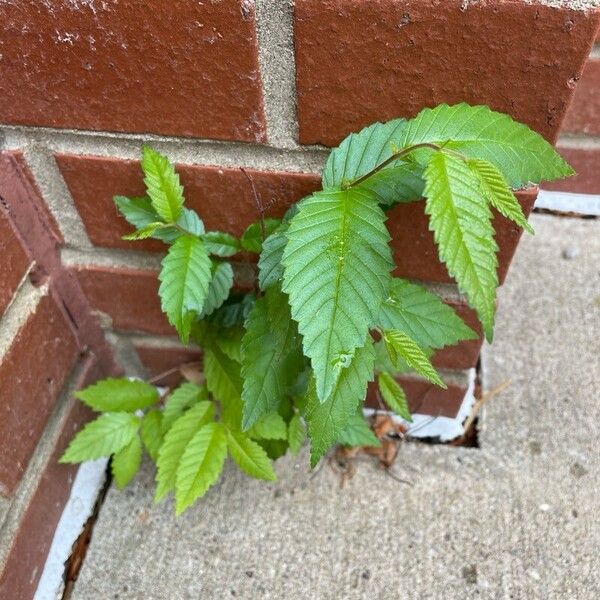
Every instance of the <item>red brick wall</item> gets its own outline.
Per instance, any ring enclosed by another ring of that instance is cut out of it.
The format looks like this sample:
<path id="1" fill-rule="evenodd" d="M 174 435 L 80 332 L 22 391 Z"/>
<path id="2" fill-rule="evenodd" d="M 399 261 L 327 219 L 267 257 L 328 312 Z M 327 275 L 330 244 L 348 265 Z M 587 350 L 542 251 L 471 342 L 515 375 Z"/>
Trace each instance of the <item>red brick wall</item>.
<path id="1" fill-rule="evenodd" d="M 246 168 L 269 215 L 280 217 L 290 204 L 318 188 L 327 148 L 370 121 L 413 115 L 424 106 L 462 101 L 487 104 L 529 124 L 549 140 L 555 142 L 578 80 L 582 78 L 563 131 L 594 142 L 599 135 L 597 58 L 580 75 L 598 24 L 597 14 L 522 0 L 376 0 L 294 0 L 267 0 L 86 2 L 21 0 L 0 3 L 0 312 L 0 562 L 0 598 L 29 598 L 36 585 L 53 531 L 73 479 L 74 469 L 55 463 L 73 429 L 86 417 L 67 390 L 115 371 L 111 342 L 129 373 L 155 375 L 184 361 L 201 359 L 201 349 L 182 347 L 159 309 L 156 274 L 163 246 L 156 242 L 126 243 L 120 238 L 129 228 L 115 212 L 113 194 L 138 195 L 144 190 L 138 163 L 141 144 L 147 140 L 175 161 L 191 207 L 199 211 L 207 226 L 238 234 L 259 215 L 251 186 L 239 167 Z M 481 331 L 438 259 L 420 202 L 391 210 L 389 222 L 399 275 L 433 284 L 472 326 Z M 433 415 L 455 415 L 465 393 L 466 370 L 477 364 L 481 339 L 437 352 L 434 361 L 452 383 L 446 393 L 414 378 L 406 381 L 412 408 Z M 501 281 L 505 276 L 521 232 L 497 215 Z M 236 286 L 247 289 L 255 273 L 251 256 L 236 256 Z M 564 150 L 576 165 L 595 164 L 595 154 L 570 146 Z M 523 190 L 518 195 L 526 214 L 531 211 L 537 190 Z M 578 182 L 595 185 L 591 169 L 585 168 Z"/>
<path id="2" fill-rule="evenodd" d="M 561 136 L 558 143 L 558 150 L 577 171 L 577 176 L 567 180 L 544 185 L 544 189 L 559 191 L 600 195 L 600 32 L 579 79 L 561 130 Z"/>

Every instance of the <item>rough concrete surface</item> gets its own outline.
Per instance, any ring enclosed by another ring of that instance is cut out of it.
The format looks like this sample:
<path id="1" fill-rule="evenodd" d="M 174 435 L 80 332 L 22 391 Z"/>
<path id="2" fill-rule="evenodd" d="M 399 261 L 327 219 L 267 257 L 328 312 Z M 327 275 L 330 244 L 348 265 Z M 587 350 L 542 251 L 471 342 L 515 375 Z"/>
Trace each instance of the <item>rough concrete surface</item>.
<path id="1" fill-rule="evenodd" d="M 195 507 L 176 520 L 171 502 L 153 506 L 153 469 L 147 464 L 127 491 L 110 490 L 99 517 L 86 560 L 74 590 L 75 600 L 103 599 L 272 598 L 347 599 L 430 598 L 593 599 L 600 595 L 600 512 L 598 439 L 600 418 L 598 363 L 600 331 L 600 222 L 535 215 L 532 220 L 538 234 L 523 240 L 506 284 L 501 290 L 496 340 L 484 353 L 484 379 L 488 388 L 510 379 L 512 384 L 489 403 L 480 437 L 481 449 L 405 444 L 392 470 L 413 484 L 401 484 L 366 459 L 358 461 L 355 475 L 341 489 L 339 476 L 326 465 L 312 478 L 308 472 L 306 454 L 278 461 L 279 484 L 250 481 L 229 465 L 221 482 Z"/>

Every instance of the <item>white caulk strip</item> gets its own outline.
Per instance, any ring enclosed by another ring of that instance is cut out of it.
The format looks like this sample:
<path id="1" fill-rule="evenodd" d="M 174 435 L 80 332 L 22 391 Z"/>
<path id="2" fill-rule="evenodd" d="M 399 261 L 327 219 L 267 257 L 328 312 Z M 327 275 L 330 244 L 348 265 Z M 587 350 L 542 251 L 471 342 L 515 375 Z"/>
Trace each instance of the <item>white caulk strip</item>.
<path id="1" fill-rule="evenodd" d="M 563 212 L 571 212 L 583 215 L 589 215 L 600 216 L 600 195 L 559 192 L 540 190 L 535 205 L 536 208 L 540 208 Z"/>
<path id="2" fill-rule="evenodd" d="M 456 416 L 452 418 L 441 416 L 436 417 L 417 413 L 413 414 L 413 422 L 409 423 L 399 417 L 394 416 L 395 420 L 409 427 L 411 437 L 420 438 L 438 438 L 442 442 L 446 442 L 454 439 L 464 434 L 463 424 L 465 420 L 469 415 L 476 400 L 474 395 L 475 379 L 475 369 L 470 369 L 468 386 L 460 408 Z M 364 410 L 365 416 L 370 416 L 377 412 L 373 409 L 368 408 Z"/>
<path id="3" fill-rule="evenodd" d="M 70 496 L 57 526 L 54 538 L 33 600 L 56 600 L 63 595 L 65 564 L 71 554 L 72 546 L 81 533 L 86 522 L 92 514 L 98 497 L 105 481 L 108 459 L 105 458 L 83 463 L 79 468 L 71 490 Z"/>

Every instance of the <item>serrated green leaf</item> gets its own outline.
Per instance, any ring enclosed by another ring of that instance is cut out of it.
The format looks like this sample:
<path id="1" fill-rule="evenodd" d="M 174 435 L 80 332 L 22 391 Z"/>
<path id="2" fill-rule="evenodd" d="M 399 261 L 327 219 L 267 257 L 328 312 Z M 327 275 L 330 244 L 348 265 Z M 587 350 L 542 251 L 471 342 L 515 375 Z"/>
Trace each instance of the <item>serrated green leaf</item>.
<path id="1" fill-rule="evenodd" d="M 486 106 L 470 106 L 464 103 L 451 106 L 443 104 L 431 109 L 424 109 L 403 128 L 398 145 L 404 147 L 425 142 L 441 145 L 446 149 L 458 151 L 471 158 L 487 160 L 499 169 L 511 187 L 518 188 L 545 180 L 552 180 L 574 174 L 573 170 L 545 139 L 523 124 L 514 121 L 507 115 L 493 111 Z M 423 156 L 427 162 L 429 153 L 425 151 L 416 157 Z"/>
<path id="2" fill-rule="evenodd" d="M 220 401 L 224 403 L 239 401 L 241 400 L 242 386 L 242 379 L 240 373 L 240 365 L 223 353 L 219 348 L 213 344 L 204 348 L 204 373 L 208 390 Z"/>
<path id="3" fill-rule="evenodd" d="M 174 168 L 167 158 L 148 146 L 144 146 L 141 164 L 145 176 L 144 181 L 147 188 L 147 193 L 156 212 L 165 222 L 172 223 L 176 222 L 180 216 L 183 205 L 183 188 L 180 184 L 179 177 Z"/>
<path id="4" fill-rule="evenodd" d="M 140 433 L 143 444 L 152 460 L 156 462 L 158 457 L 158 453 L 163 440 L 163 413 L 157 409 L 153 409 L 144 415 L 142 420 Z"/>
<path id="5" fill-rule="evenodd" d="M 263 448 L 242 432 L 227 430 L 227 447 L 232 458 L 244 473 L 252 477 L 271 481 L 275 481 L 277 478 L 273 470 L 271 461 Z"/>
<path id="6" fill-rule="evenodd" d="M 227 298 L 233 285 L 234 275 L 231 264 L 226 262 L 213 263 L 211 269 L 212 277 L 209 284 L 207 296 L 202 311 L 199 318 L 204 318 L 210 315 L 218 308 L 222 305 Z"/>
<path id="7" fill-rule="evenodd" d="M 221 329 L 218 336 L 215 337 L 215 342 L 220 349 L 231 359 L 241 364 L 241 344 L 244 333 L 244 329 L 242 325 L 237 325 L 235 326 Z"/>
<path id="8" fill-rule="evenodd" d="M 200 402 L 208 399 L 207 389 L 190 382 L 186 382 L 182 384 L 170 394 L 164 406 L 162 424 L 163 433 L 166 433 L 177 419 L 183 414 L 186 409 Z"/>
<path id="9" fill-rule="evenodd" d="M 245 231 L 240 239 L 241 246 L 244 250 L 255 253 L 259 253 L 261 252 L 263 240 L 266 240 L 280 224 L 282 220 L 270 218 L 265 218 L 263 223 L 259 221 L 250 225 Z"/>
<path id="10" fill-rule="evenodd" d="M 287 238 L 286 233 L 290 223 L 285 221 L 270 235 L 265 239 L 258 263 L 259 272 L 258 276 L 260 288 L 264 290 L 276 284 L 282 279 L 284 272 L 282 261 L 284 250 L 287 243 Z"/>
<path id="11" fill-rule="evenodd" d="M 505 217 L 511 220 L 533 235 L 534 231 L 528 222 L 518 201 L 508 185 L 501 172 L 489 161 L 472 159 L 466 162 L 480 182 L 482 192 L 492 206 Z"/>
<path id="12" fill-rule="evenodd" d="M 379 320 L 379 326 L 383 329 L 396 329 L 402 331 L 415 341 L 422 349 L 429 348 L 437 349 L 457 343 L 464 340 L 477 339 L 477 335 L 471 328 L 467 326 L 451 307 L 443 302 L 438 296 L 428 291 L 421 286 L 400 278 L 393 278 L 391 283 L 389 296 L 382 305 Z"/>
<path id="13" fill-rule="evenodd" d="M 138 229 L 141 229 L 155 222 L 160 218 L 152 206 L 150 199 L 147 197 L 136 197 L 114 196 L 113 200 L 118 210 L 129 223 Z"/>
<path id="14" fill-rule="evenodd" d="M 345 446 L 352 447 L 368 446 L 373 447 L 378 447 L 382 444 L 373 432 L 363 415 L 361 409 L 351 416 L 346 426 L 341 432 L 337 439 L 337 443 Z"/>
<path id="15" fill-rule="evenodd" d="M 336 148 L 330 154 L 323 173 L 323 189 L 328 190 L 340 189 L 344 185 L 360 178 L 391 157 L 396 150 L 407 121 L 403 119 L 397 119 L 384 123 L 375 123 L 356 133 L 351 134 Z M 422 197 L 423 186 L 422 167 L 406 161 L 396 160 L 358 185 L 359 187 L 373 195 L 377 202 L 386 207 L 391 206 L 396 203 L 416 200 Z"/>
<path id="16" fill-rule="evenodd" d="M 154 235 L 156 231 L 160 228 L 165 227 L 165 224 L 161 222 L 153 222 L 129 234 L 122 236 L 123 240 L 133 241 L 146 239 Z"/>
<path id="17" fill-rule="evenodd" d="M 166 494 L 175 488 L 177 470 L 182 456 L 188 444 L 196 433 L 214 417 L 214 405 L 210 402 L 204 401 L 195 405 L 184 414 L 176 420 L 165 436 L 159 451 L 157 463 L 157 473 L 156 477 L 157 487 L 154 500 L 158 503 Z"/>
<path id="18" fill-rule="evenodd" d="M 242 392 L 243 408 L 242 428 L 246 430 L 256 423 L 260 417 L 277 409 L 289 388 L 294 382 L 303 366 L 303 361 L 296 323 L 291 318 L 287 297 L 276 287 L 268 288 L 266 295 L 257 300 L 246 322 L 246 332 L 242 340 L 242 368 L 243 388 Z"/>
<path id="19" fill-rule="evenodd" d="M 376 372 L 387 371 L 396 375 L 400 375 L 411 371 L 412 369 L 401 359 L 395 355 L 399 361 L 395 364 L 394 364 L 389 356 L 387 348 L 383 340 L 380 340 L 374 344 L 375 352 L 375 363 L 374 368 Z"/>
<path id="20" fill-rule="evenodd" d="M 180 215 L 177 221 L 178 225 L 187 232 L 194 236 L 202 236 L 205 232 L 204 223 L 196 212 L 190 209 L 183 207 Z"/>
<path id="21" fill-rule="evenodd" d="M 379 390 L 385 402 L 390 409 L 392 411 L 407 421 L 412 422 L 412 416 L 410 412 L 406 395 L 403 389 L 391 375 L 386 372 L 381 372 L 378 377 L 378 384 Z"/>
<path id="22" fill-rule="evenodd" d="M 74 395 L 92 409 L 99 412 L 110 412 L 133 411 L 145 408 L 157 402 L 160 398 L 156 387 L 141 381 L 124 378 L 106 378 L 82 390 L 77 391 Z"/>
<path id="23" fill-rule="evenodd" d="M 188 343 L 191 324 L 195 316 L 201 313 L 207 296 L 211 277 L 211 262 L 202 241 L 195 237 L 184 235 L 177 240 L 170 248 L 161 265 L 161 271 L 159 275 L 160 285 L 159 291 L 162 309 L 166 314 L 170 323 L 176 328 L 183 342 Z"/>
<path id="24" fill-rule="evenodd" d="M 388 295 L 392 262 L 388 242 L 390 238 L 384 223 L 385 215 L 371 197 L 356 188 L 342 191 L 317 193 L 304 201 L 299 211 L 291 221 L 287 234 L 288 242 L 284 252 L 284 291 L 288 294 L 293 316 L 303 337 L 304 354 L 311 359 L 317 386 L 318 397 L 322 402 L 328 398 L 341 374 L 359 348 L 365 344 L 370 328 L 377 320 L 382 302 Z"/>
<path id="25" fill-rule="evenodd" d="M 127 445 L 137 433 L 140 423 L 139 417 L 125 412 L 115 412 L 102 414 L 95 420 L 87 424 L 75 437 L 71 442 L 59 462 L 64 463 L 78 463 L 109 456 L 120 451 Z"/>
<path id="26" fill-rule="evenodd" d="M 331 395 L 324 403 L 320 402 L 316 393 L 314 378 L 310 385 L 307 397 L 306 416 L 309 437 L 311 441 L 311 466 L 314 467 L 320 459 L 337 440 L 362 401 L 365 396 L 368 382 L 373 380 L 374 351 L 372 341 L 369 337 L 364 347 L 358 349 L 350 365 L 342 371 Z"/>
<path id="27" fill-rule="evenodd" d="M 176 480 L 176 514 L 179 515 L 204 494 L 217 480 L 222 470 L 227 453 L 227 441 L 224 426 L 219 423 L 209 423 L 197 431 L 186 447 L 178 466 Z"/>
<path id="28" fill-rule="evenodd" d="M 141 463 L 142 449 L 142 445 L 139 436 L 135 435 L 127 445 L 114 455 L 111 464 L 111 471 L 118 489 L 123 489 L 132 479 L 139 469 Z"/>
<path id="29" fill-rule="evenodd" d="M 384 341 L 391 359 L 393 363 L 397 363 L 398 357 L 405 361 L 408 365 L 418 373 L 430 381 L 445 389 L 447 387 L 431 364 L 423 350 L 408 336 L 403 332 L 396 330 L 384 331 Z"/>
<path id="30" fill-rule="evenodd" d="M 297 454 L 301 448 L 306 437 L 306 430 L 304 422 L 301 416 L 297 412 L 288 423 L 288 442 L 290 450 L 293 454 Z"/>
<path id="31" fill-rule="evenodd" d="M 449 273 L 457 282 L 460 289 L 467 296 L 469 303 L 477 312 L 488 341 L 492 340 L 495 308 L 496 289 L 498 285 L 496 252 L 498 248 L 493 236 L 494 232 L 491 221 L 491 211 L 486 199 L 481 193 L 479 182 L 465 162 L 459 158 L 437 151 L 431 158 L 425 170 L 425 190 L 426 200 L 425 211 L 430 217 L 430 228 L 433 232 L 441 261 L 445 263 Z"/>
<path id="32" fill-rule="evenodd" d="M 239 252 L 241 248 L 239 240 L 234 236 L 225 232 L 211 231 L 204 234 L 203 237 L 208 253 L 221 257 L 229 257 L 234 255 Z"/>
<path id="33" fill-rule="evenodd" d="M 287 425 L 282 416 L 275 412 L 271 412 L 262 416 L 259 420 L 255 422 L 253 426 L 246 431 L 247 435 L 256 439 L 279 440 L 287 440 Z"/>

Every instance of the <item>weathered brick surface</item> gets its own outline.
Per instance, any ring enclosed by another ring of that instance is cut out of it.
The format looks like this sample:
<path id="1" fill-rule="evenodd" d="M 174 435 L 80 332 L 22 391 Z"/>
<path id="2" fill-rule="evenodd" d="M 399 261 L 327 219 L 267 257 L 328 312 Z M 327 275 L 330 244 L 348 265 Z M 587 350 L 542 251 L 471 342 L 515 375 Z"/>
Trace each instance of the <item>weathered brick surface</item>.
<path id="1" fill-rule="evenodd" d="M 600 194 L 600 148 L 594 147 L 586 147 L 576 148 L 559 146 L 558 150 L 561 154 L 577 172 L 577 175 L 564 180 L 546 183 L 542 186 L 545 190 L 592 194 Z"/>
<path id="2" fill-rule="evenodd" d="M 93 414 L 84 404 L 71 397 L 64 412 L 53 448 L 45 463 L 41 475 L 20 521 L 18 530 L 13 540 L 3 569 L 0 568 L 0 597 L 9 599 L 32 598 L 37 586 L 55 530 L 70 492 L 77 470 L 77 465 L 58 464 L 58 460 L 73 436 Z M 94 358 L 90 356 L 85 360 L 76 388 L 82 388 L 104 375 Z"/>
<path id="3" fill-rule="evenodd" d="M 464 101 L 474 104 L 487 104 L 527 124 L 550 140 L 556 138 L 576 80 L 580 74 L 598 23 L 598 14 L 561 10 L 540 4 L 509 0 L 470 2 L 459 0 L 384 0 L 376 3 L 359 0 L 295 0 L 295 38 L 300 141 L 305 144 L 320 143 L 334 146 L 346 135 L 374 121 L 400 117 L 411 117 L 425 106 Z"/>
<path id="4" fill-rule="evenodd" d="M 563 132 L 572 133 L 595 135 L 600 135 L 600 58 L 590 58 L 585 65 L 581 78 L 577 85 L 573 99 L 566 116 L 563 127 Z"/>
<path id="5" fill-rule="evenodd" d="M 201 361 L 202 354 L 198 349 L 176 346 L 163 346 L 159 347 L 147 343 L 139 342 L 135 344 L 135 348 L 142 363 L 146 368 L 150 377 L 155 377 L 179 366 L 186 363 Z M 178 372 L 168 374 L 157 383 L 157 384 L 172 387 L 178 385 L 182 380 L 182 375 Z"/>
<path id="6" fill-rule="evenodd" d="M 173 2 L 74 2 L 70 0 L 21 0 L 17 2 L 0 2 L 0 21 L 3 25 L 0 71 L 0 122 L 17 124 L 128 132 L 148 132 L 231 140 L 264 141 L 265 130 L 256 40 L 254 4 L 243 0 L 228 0 L 224 2 L 198 2 L 194 0 L 177 0 Z"/>
<path id="7" fill-rule="evenodd" d="M 132 230 L 126 221 L 118 215 L 112 199 L 114 195 L 141 196 L 145 191 L 139 162 L 91 156 L 57 155 L 56 160 L 68 186 L 92 242 L 97 245 L 106 247 L 165 251 L 162 243 L 150 240 L 134 244 L 123 240 L 120 236 Z M 179 165 L 177 169 L 185 189 L 187 206 L 197 211 L 202 217 L 207 228 L 226 231 L 239 236 L 248 225 L 260 218 L 251 184 L 240 169 L 197 165 Z M 270 216 L 280 217 L 290 205 L 304 196 L 320 188 L 320 177 L 312 174 L 259 171 L 247 168 L 246 173 L 253 180 L 260 200 Z"/>
<path id="8" fill-rule="evenodd" d="M 406 394 L 411 413 L 418 413 L 435 417 L 442 416 L 452 418 L 456 416 L 466 393 L 467 388 L 453 384 L 449 384 L 446 390 L 420 379 L 407 376 L 398 378 Z M 372 408 L 387 410 L 387 408 L 378 401 L 376 384 L 370 384 L 367 395 L 366 406 Z"/>
<path id="9" fill-rule="evenodd" d="M 73 366 L 77 353 L 77 345 L 73 332 L 52 296 L 45 295 L 12 342 L 5 356 L 0 361 L 0 492 L 8 496 L 14 489 L 26 467 L 54 405 Z"/>
<path id="10" fill-rule="evenodd" d="M 20 238 L 15 230 L 14 226 L 0 205 L 0 318 L 5 311 L 18 287 L 20 282 L 27 271 L 31 262 Z"/>
<path id="11" fill-rule="evenodd" d="M 169 324 L 161 309 L 158 293 L 158 281 L 156 272 L 145 270 L 92 266 L 88 267 L 77 267 L 73 270 L 93 310 L 98 311 L 109 317 L 113 328 L 119 330 L 134 330 L 161 335 L 176 335 L 175 331 Z"/>
<path id="12" fill-rule="evenodd" d="M 444 265 L 440 263 L 432 233 L 428 226 L 428 218 L 424 212 L 423 201 L 398 205 L 389 211 L 387 225 L 391 234 L 397 268 L 395 274 L 399 276 L 420 280 L 440 282 L 452 282 Z M 522 232 L 516 225 L 497 214 L 494 221 L 499 249 L 498 258 L 498 272 L 500 283 L 504 281 L 506 274 Z M 527 190 L 516 193 L 526 215 L 531 212 L 538 190 Z"/>

